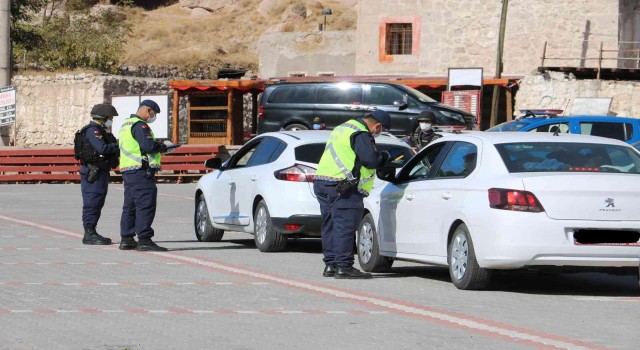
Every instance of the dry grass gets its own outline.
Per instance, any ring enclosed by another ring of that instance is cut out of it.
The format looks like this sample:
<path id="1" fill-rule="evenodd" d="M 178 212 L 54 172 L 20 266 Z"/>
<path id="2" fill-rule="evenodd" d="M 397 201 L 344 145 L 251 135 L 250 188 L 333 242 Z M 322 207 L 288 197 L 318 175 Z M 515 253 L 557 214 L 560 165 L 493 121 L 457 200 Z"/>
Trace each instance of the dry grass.
<path id="1" fill-rule="evenodd" d="M 325 17 L 321 15 L 322 8 L 331 8 L 334 14 L 327 17 L 327 25 L 330 30 L 345 30 L 356 29 L 356 10 L 342 6 L 339 0 L 316 1 L 312 0 L 281 0 L 273 1 L 275 5 L 267 10 L 268 16 L 264 17 L 257 11 L 259 2 L 255 0 L 243 0 L 234 3 L 231 1 L 217 12 L 202 16 L 192 16 L 192 11 L 181 7 L 177 4 L 151 11 L 136 9 L 127 11 L 127 17 L 134 25 L 123 59 L 123 64 L 170 64 L 187 67 L 212 62 L 257 70 L 258 60 L 256 48 L 258 39 L 263 33 L 276 31 L 291 32 L 316 30 Z M 293 15 L 283 19 L 283 13 L 301 13 L 305 9 L 310 15 L 304 18 Z"/>

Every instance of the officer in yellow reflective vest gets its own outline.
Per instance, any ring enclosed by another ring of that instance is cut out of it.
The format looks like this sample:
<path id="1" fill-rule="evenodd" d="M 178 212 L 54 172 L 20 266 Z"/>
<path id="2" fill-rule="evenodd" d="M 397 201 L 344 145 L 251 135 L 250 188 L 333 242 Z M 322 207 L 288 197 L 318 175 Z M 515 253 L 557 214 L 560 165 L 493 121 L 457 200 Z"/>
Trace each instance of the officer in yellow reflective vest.
<path id="1" fill-rule="evenodd" d="M 314 177 L 314 191 L 319 202 L 322 216 L 321 236 L 325 268 L 322 276 L 340 279 L 365 279 L 373 277 L 368 273 L 364 273 L 353 267 L 354 261 L 354 238 L 364 211 L 363 200 L 372 188 L 376 168 L 383 167 L 389 159 L 389 153 L 377 150 L 374 137 L 380 134 L 383 128 L 391 129 L 391 116 L 383 110 L 375 110 L 362 118 L 350 120 L 336 127 L 331 133 Z"/>
<path id="2" fill-rule="evenodd" d="M 170 142 L 164 144 L 157 142 L 148 124 L 156 120 L 156 114 L 160 113 L 160 109 L 157 103 L 151 100 L 143 100 L 140 105 L 137 112 L 124 121 L 119 132 L 120 160 L 119 166 L 122 174 L 124 185 L 124 202 L 120 225 L 121 240 L 119 249 L 123 250 L 156 251 L 164 251 L 168 249 L 156 245 L 151 239 L 154 235 L 154 231 L 151 227 L 155 216 L 157 199 L 157 191 L 155 173 L 160 170 L 161 154 L 167 152 L 168 148 L 173 149 Z M 138 238 L 137 243 L 134 238 L 137 234 Z"/>

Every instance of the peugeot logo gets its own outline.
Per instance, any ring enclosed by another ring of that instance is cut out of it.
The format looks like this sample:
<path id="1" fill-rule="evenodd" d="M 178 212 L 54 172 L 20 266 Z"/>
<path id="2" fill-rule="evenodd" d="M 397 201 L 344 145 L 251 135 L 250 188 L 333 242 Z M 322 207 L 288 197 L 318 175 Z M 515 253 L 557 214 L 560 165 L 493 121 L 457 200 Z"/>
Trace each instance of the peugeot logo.
<path id="1" fill-rule="evenodd" d="M 614 199 L 612 198 L 606 198 L 605 200 L 606 208 L 612 207 L 615 208 Z"/>

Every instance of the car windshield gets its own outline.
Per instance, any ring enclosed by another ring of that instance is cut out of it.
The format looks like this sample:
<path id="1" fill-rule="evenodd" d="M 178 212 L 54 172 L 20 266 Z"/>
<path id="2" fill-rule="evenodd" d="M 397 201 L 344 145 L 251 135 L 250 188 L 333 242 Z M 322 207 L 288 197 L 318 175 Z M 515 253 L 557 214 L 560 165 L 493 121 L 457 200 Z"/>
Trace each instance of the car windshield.
<path id="1" fill-rule="evenodd" d="M 377 149 L 388 151 L 391 157 L 388 166 L 399 168 L 403 166 L 415 153 L 408 147 L 381 143 L 377 143 Z M 316 164 L 318 164 L 325 149 L 325 143 L 312 143 L 295 147 L 295 159 L 298 161 Z"/>
<path id="2" fill-rule="evenodd" d="M 510 121 L 498 125 L 488 129 L 485 131 L 494 132 L 498 132 L 517 131 L 529 124 L 529 123 L 521 121 Z"/>
<path id="3" fill-rule="evenodd" d="M 401 86 L 401 89 L 403 89 L 409 92 L 417 98 L 422 102 L 427 103 L 436 103 L 437 101 L 426 95 L 418 90 L 415 89 L 408 86 Z"/>
<path id="4" fill-rule="evenodd" d="M 497 144 L 495 145 L 510 173 L 529 172 L 607 172 L 640 174 L 640 156 L 630 148 L 624 146 L 601 144 L 567 143 L 558 143 L 542 142 L 538 143 L 528 142 Z"/>

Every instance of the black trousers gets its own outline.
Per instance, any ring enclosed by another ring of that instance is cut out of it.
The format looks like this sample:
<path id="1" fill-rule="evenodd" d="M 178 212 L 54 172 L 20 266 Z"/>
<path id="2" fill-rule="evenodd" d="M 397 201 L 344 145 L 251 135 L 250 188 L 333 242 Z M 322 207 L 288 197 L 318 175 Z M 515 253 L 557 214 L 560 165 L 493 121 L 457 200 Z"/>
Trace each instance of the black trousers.
<path id="1" fill-rule="evenodd" d="M 105 203 L 107 194 L 110 175 L 108 170 L 98 170 L 98 176 L 93 183 L 89 183 L 87 180 L 88 169 L 83 165 L 80 170 L 81 180 L 81 190 L 83 202 L 82 217 L 82 223 L 84 228 L 94 228 L 96 227 L 101 215 L 101 211 Z"/>
<path id="2" fill-rule="evenodd" d="M 150 177 L 146 176 L 146 170 L 140 169 L 135 171 L 122 173 L 124 184 L 124 201 L 120 225 L 120 233 L 122 237 L 132 237 L 137 234 L 138 238 L 150 238 L 154 236 L 154 231 L 151 227 L 155 217 L 157 201 L 157 191 L 155 173 Z"/>

